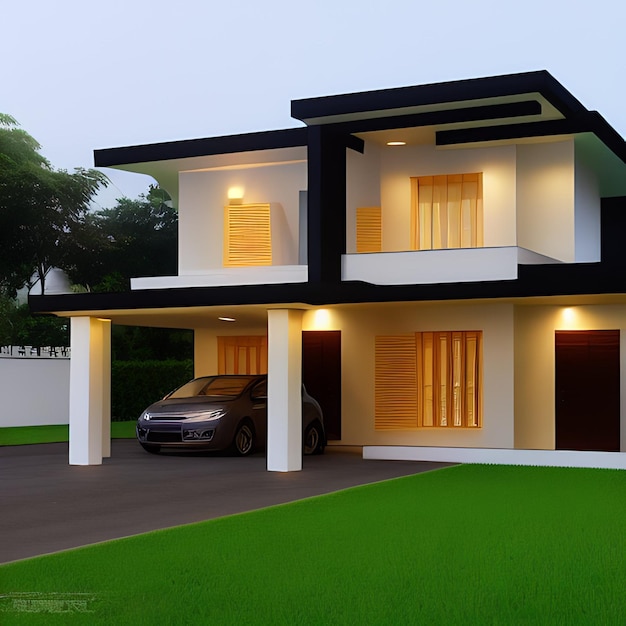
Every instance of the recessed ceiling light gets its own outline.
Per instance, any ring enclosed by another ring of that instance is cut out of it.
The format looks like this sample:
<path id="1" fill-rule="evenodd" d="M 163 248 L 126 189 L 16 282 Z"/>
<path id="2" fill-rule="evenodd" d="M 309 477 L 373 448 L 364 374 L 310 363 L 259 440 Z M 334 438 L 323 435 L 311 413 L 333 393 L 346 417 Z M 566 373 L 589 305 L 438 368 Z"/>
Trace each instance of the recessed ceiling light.
<path id="1" fill-rule="evenodd" d="M 236 320 L 235 318 L 223 316 L 221 316 L 217 318 L 221 321 L 230 322 L 235 322 Z"/>
<path id="2" fill-rule="evenodd" d="M 391 146 L 402 146 L 406 145 L 406 142 L 404 141 L 388 141 L 386 145 Z"/>

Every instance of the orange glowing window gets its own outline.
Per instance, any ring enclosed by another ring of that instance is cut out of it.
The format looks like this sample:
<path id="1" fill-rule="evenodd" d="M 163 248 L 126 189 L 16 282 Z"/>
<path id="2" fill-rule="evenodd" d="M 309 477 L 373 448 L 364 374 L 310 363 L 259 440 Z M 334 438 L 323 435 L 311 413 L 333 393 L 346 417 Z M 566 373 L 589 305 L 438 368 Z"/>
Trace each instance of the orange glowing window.
<path id="1" fill-rule="evenodd" d="M 414 334 L 376 337 L 375 366 L 375 428 L 379 430 L 396 430 L 416 428 L 480 428 L 482 424 L 482 331 L 456 331 L 452 332 L 418 332 Z"/>
<path id="2" fill-rule="evenodd" d="M 411 177 L 411 248 L 416 250 L 483 247 L 483 206 L 482 173 L 467 174 L 415 177 Z"/>

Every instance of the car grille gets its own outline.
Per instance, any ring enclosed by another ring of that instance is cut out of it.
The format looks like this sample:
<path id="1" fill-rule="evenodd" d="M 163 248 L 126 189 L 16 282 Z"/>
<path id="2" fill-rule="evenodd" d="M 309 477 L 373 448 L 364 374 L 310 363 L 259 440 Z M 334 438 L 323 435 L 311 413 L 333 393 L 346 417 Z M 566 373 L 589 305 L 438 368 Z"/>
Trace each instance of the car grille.
<path id="1" fill-rule="evenodd" d="M 183 420 L 188 417 L 188 413 L 150 413 L 146 415 L 146 419 L 153 422 L 166 421 Z"/>

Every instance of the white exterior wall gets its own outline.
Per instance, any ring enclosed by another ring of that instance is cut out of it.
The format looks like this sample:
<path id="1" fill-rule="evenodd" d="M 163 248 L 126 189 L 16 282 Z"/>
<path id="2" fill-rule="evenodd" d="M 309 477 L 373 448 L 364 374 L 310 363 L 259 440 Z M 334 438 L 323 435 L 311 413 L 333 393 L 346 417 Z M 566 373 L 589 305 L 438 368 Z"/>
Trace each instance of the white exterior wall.
<path id="1" fill-rule="evenodd" d="M 581 158 L 577 148 L 575 163 L 575 252 L 576 262 L 597 262 L 601 260 L 601 211 L 599 185 L 596 175 Z"/>
<path id="2" fill-rule="evenodd" d="M 306 311 L 303 321 L 303 330 L 342 330 L 342 445 L 394 445 L 513 448 L 514 440 L 513 396 L 514 388 L 513 353 L 513 333 L 514 323 L 513 306 L 504 304 L 467 305 L 448 304 L 444 305 L 394 304 L 388 305 L 358 305 L 329 310 L 323 315 L 318 311 Z M 479 429 L 417 429 L 402 431 L 377 431 L 374 427 L 374 411 L 375 335 L 436 331 L 483 330 L 483 427 Z"/>
<path id="3" fill-rule="evenodd" d="M 244 204 L 263 203 L 272 203 L 272 235 L 280 264 L 298 265 L 299 213 L 299 191 L 306 189 L 307 174 L 306 163 L 298 162 L 253 167 L 187 172 L 181 172 L 179 176 L 180 189 L 179 196 L 179 275 L 198 274 L 223 267 L 224 208 L 228 203 L 228 190 L 233 187 L 243 188 L 243 200 Z"/>
<path id="4" fill-rule="evenodd" d="M 555 330 L 620 330 L 620 363 L 621 417 L 620 430 L 621 434 L 620 451 L 626 451 L 626 305 L 594 305 L 570 307 L 546 306 L 517 306 L 515 312 L 515 447 L 531 449 L 555 449 Z"/>
<path id="5" fill-rule="evenodd" d="M 437 149 L 433 146 L 416 146 L 386 147 L 381 150 L 380 179 L 383 228 L 383 251 L 401 251 L 410 249 L 411 177 L 420 176 L 483 172 L 484 246 L 489 247 L 517 245 L 515 213 L 516 209 L 515 146 L 509 146 L 467 149 Z"/>
<path id="6" fill-rule="evenodd" d="M 70 360 L 61 358 L 32 359 L 31 358 L 0 358 L 0 396 L 3 400 L 0 412 L 0 427 L 52 425 L 69 423 L 69 394 Z"/>
<path id="7" fill-rule="evenodd" d="M 517 146 L 517 226 L 519 246 L 564 262 L 574 262 L 576 258 L 575 248 L 574 173 L 574 144 L 573 140 L 559 142 L 521 145 Z"/>
<path id="8" fill-rule="evenodd" d="M 381 200 L 380 147 L 376 144 L 366 141 L 363 155 L 352 150 L 346 150 L 346 253 L 356 253 L 356 209 L 360 207 L 381 207 Z M 383 223 L 383 233 L 385 230 L 385 223 Z"/>

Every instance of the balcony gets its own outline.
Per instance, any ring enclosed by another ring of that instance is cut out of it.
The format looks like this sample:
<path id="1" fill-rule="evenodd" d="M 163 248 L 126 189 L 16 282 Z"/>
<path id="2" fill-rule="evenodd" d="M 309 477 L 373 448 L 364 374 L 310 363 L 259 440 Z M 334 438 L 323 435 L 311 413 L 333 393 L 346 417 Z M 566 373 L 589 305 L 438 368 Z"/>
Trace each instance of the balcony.
<path id="1" fill-rule="evenodd" d="M 559 261 L 516 246 L 503 247 L 387 252 L 348 254 L 342 256 L 342 281 L 359 281 L 380 285 L 425 284 L 515 280 L 518 276 L 518 265 L 543 264 L 559 263 Z"/>

